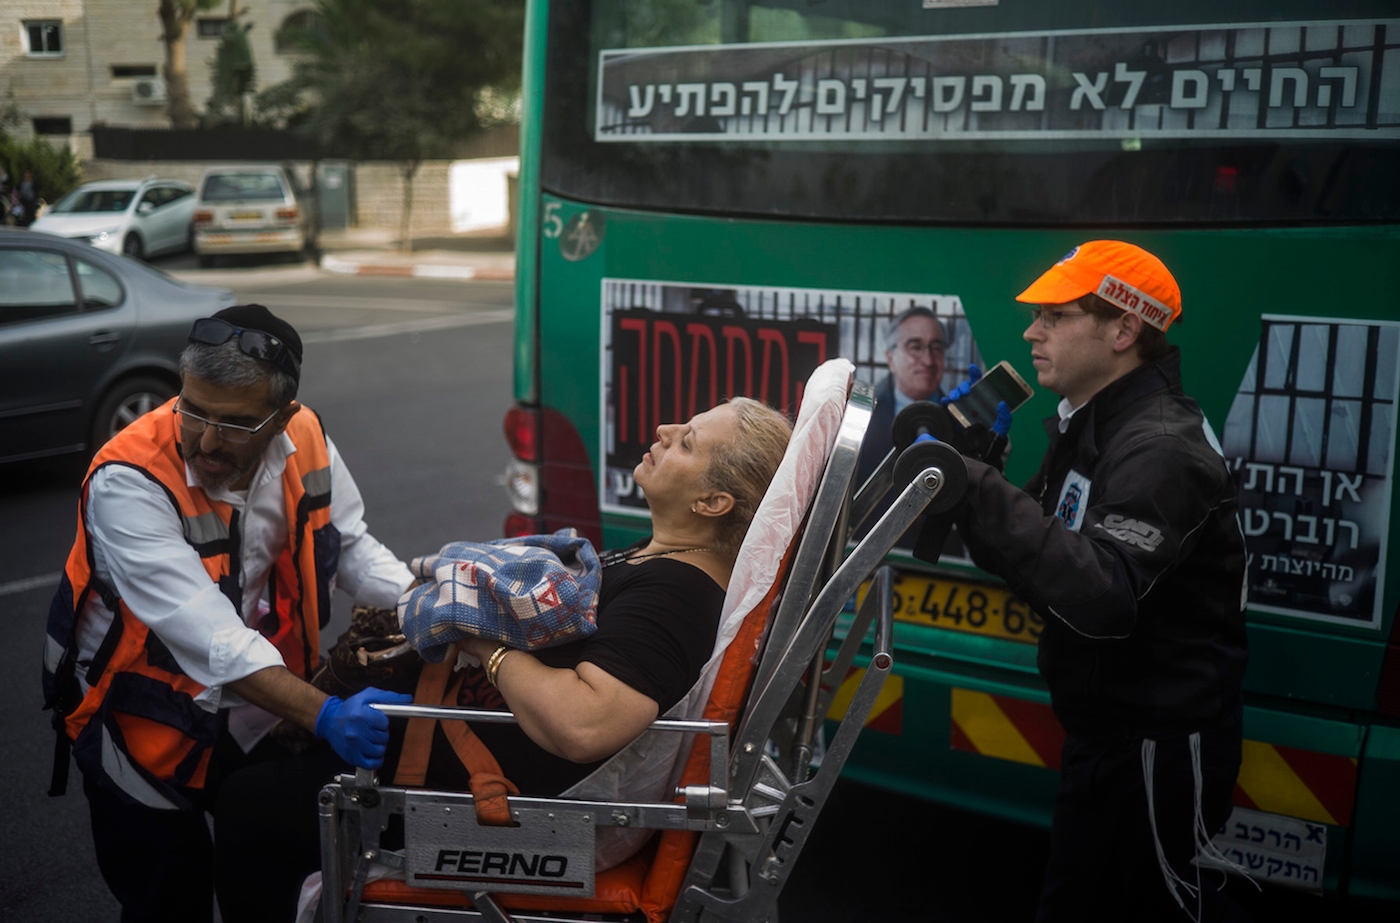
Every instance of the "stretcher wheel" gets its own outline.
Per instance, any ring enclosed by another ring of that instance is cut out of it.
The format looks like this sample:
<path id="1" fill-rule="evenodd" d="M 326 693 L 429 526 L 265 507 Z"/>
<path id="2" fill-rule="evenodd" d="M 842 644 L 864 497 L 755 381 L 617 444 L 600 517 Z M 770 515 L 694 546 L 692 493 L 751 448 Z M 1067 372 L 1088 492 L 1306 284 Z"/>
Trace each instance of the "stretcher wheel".
<path id="1" fill-rule="evenodd" d="M 896 460 L 894 475 L 894 485 L 901 488 L 927 468 L 936 468 L 944 484 L 926 509 L 931 514 L 939 514 L 952 509 L 964 496 L 968 482 L 966 466 L 962 456 L 952 445 L 932 439 L 916 442 L 903 450 Z"/>
<path id="2" fill-rule="evenodd" d="M 962 429 L 946 408 L 938 403 L 919 400 L 908 405 L 897 415 L 892 426 L 892 440 L 895 447 L 902 451 L 912 445 L 921 435 L 930 435 L 943 442 L 957 445 Z"/>

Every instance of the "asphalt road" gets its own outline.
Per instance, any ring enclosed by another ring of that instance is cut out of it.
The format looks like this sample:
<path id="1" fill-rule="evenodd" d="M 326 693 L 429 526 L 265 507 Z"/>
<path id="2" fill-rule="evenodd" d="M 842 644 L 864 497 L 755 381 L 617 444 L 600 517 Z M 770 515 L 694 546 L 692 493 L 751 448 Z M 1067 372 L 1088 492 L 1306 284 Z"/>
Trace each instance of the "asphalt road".
<path id="1" fill-rule="evenodd" d="M 296 325 L 307 344 L 302 400 L 320 413 L 363 492 L 371 532 L 404 558 L 433 551 L 448 541 L 496 538 L 509 506 L 499 480 L 509 455 L 501 434 L 501 420 L 511 401 L 511 284 L 327 276 L 308 266 L 236 267 L 186 275 L 231 287 L 242 301 L 261 301 Z M 0 812 L 0 921 L 116 921 L 119 912 L 97 873 L 77 770 L 66 798 L 46 798 L 53 737 L 40 706 L 38 664 L 48 604 L 73 533 L 79 461 L 50 461 L 0 468 L 0 616 L 9 635 L 0 648 L 0 788 L 7 800 Z M 840 782 L 781 901 L 784 921 L 1031 920 L 1048 847 L 1047 833 Z M 1276 892 L 1237 891 L 1258 920 L 1348 921 L 1368 918 L 1328 902 Z M 340 596 L 328 640 L 341 631 L 349 602 Z"/>
<path id="2" fill-rule="evenodd" d="M 320 414 L 364 494 L 370 531 L 403 558 L 431 552 L 449 541 L 498 538 L 509 504 L 499 480 L 509 456 L 500 428 L 511 400 L 512 284 L 467 283 L 326 276 L 307 266 L 222 269 L 186 276 L 231 287 L 242 301 L 261 301 L 299 328 L 306 352 L 300 399 Z M 49 460 L 0 468 L 0 618 L 10 635 L 0 647 L 0 788 L 7 800 L 0 812 L 0 920 L 116 921 L 119 912 L 95 868 L 80 777 L 74 772 L 66 798 L 47 798 L 53 736 L 40 705 L 39 660 L 48 606 L 73 535 L 81 462 Z M 338 593 L 336 617 L 326 635 L 330 640 L 343 629 L 349 601 Z"/>

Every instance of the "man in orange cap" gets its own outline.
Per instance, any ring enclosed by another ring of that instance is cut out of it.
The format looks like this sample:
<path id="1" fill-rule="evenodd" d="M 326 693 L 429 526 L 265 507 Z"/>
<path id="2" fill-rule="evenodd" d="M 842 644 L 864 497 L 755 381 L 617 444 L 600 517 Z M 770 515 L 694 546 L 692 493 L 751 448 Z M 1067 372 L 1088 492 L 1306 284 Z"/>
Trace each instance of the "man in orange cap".
<path id="1" fill-rule="evenodd" d="M 1182 393 L 1178 352 L 1164 334 L 1182 312 L 1180 289 L 1163 262 L 1139 247 L 1118 241 L 1091 241 L 1071 250 L 1017 298 L 1033 307 L 1025 334 L 1040 384 L 1062 396 L 1057 415 L 1045 422 L 1050 443 L 1039 472 L 1023 491 L 1008 483 L 995 468 L 969 458 L 968 510 L 960 528 L 976 563 L 1001 577 L 1046 618 L 1037 660 L 1066 737 L 1052 832 L 1052 848 L 1037 920 L 1218 920 L 1235 911 L 1191 861 L 1214 850 L 1208 839 L 1229 817 L 1241 751 L 1241 681 L 1247 657 L 1244 618 L 1245 545 L 1236 518 L 1236 487 L 1198 404 Z"/>

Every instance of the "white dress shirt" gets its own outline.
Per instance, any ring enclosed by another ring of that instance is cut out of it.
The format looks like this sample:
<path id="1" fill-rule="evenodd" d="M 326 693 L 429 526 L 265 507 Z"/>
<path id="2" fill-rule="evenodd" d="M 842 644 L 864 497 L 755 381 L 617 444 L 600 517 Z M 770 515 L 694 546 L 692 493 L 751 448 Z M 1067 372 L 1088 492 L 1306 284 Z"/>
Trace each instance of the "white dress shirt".
<path id="1" fill-rule="evenodd" d="M 1077 407 L 1072 407 L 1068 399 L 1063 397 L 1057 406 L 1057 413 L 1059 418 L 1058 429 L 1060 433 L 1064 433 L 1068 430 L 1069 423 L 1073 415 L 1079 411 L 1085 405 L 1082 404 Z"/>
<path id="2" fill-rule="evenodd" d="M 208 711 L 230 707 L 230 733 L 248 751 L 278 719 L 244 702 L 224 686 L 268 667 L 283 665 L 281 654 L 256 628 L 267 609 L 266 591 L 271 567 L 286 545 L 288 527 L 281 478 L 288 457 L 297 450 L 285 432 L 270 442 L 246 491 L 212 490 L 208 497 L 231 504 L 240 515 L 242 612 L 238 612 L 209 576 L 197 552 L 184 538 L 180 516 L 162 487 L 140 472 L 124 465 L 108 465 L 93 475 L 88 488 L 86 520 L 95 575 L 111 585 L 137 618 L 159 637 L 188 676 L 207 688 L 194 700 Z M 392 608 L 414 578 L 404 563 L 366 531 L 362 496 L 334 445 L 327 439 L 332 485 L 331 522 L 341 534 L 337 583 L 359 604 Z M 86 669 L 114 618 L 96 592 L 90 595 L 78 621 L 78 676 L 87 692 Z M 199 489 L 187 466 L 187 484 Z"/>

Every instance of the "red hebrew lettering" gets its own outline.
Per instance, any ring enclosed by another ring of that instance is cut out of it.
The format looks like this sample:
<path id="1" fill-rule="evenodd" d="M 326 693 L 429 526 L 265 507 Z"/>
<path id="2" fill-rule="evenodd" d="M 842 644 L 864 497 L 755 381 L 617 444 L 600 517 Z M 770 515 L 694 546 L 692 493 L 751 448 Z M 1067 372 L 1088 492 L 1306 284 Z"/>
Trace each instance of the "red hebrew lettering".
<path id="1" fill-rule="evenodd" d="M 652 340 L 652 354 L 653 364 L 652 375 L 653 431 L 664 422 L 681 422 L 681 387 L 682 383 L 681 370 L 683 358 L 679 331 L 673 322 L 665 320 L 656 320 L 653 325 Z M 661 405 L 662 347 L 663 337 L 671 342 L 673 385 L 673 407 L 669 419 L 663 422 Z"/>
<path id="2" fill-rule="evenodd" d="M 759 338 L 764 344 L 761 376 L 761 390 L 759 400 L 768 404 L 768 389 L 772 366 L 772 353 L 776 346 L 781 362 L 781 399 L 777 406 L 786 408 L 788 404 L 788 394 L 790 371 L 790 363 L 786 339 L 781 331 L 768 328 L 760 328 L 757 332 Z"/>
<path id="3" fill-rule="evenodd" d="M 628 376 L 628 367 L 620 366 L 618 372 L 617 395 L 617 409 L 618 443 L 627 443 L 629 433 L 627 422 L 628 404 L 627 397 L 629 385 Z"/>
<path id="4" fill-rule="evenodd" d="M 693 322 L 686 325 L 686 332 L 691 344 L 688 410 L 686 420 L 694 416 L 698 410 L 705 410 L 718 405 L 718 358 L 714 332 L 708 325 Z M 708 374 L 707 379 L 709 383 L 708 400 L 703 407 L 697 408 L 698 388 L 698 378 L 700 366 L 700 352 L 702 343 L 707 344 L 709 357 Z"/>
<path id="5" fill-rule="evenodd" d="M 734 325 L 724 325 L 720 330 L 726 341 L 726 371 L 727 375 L 725 397 L 753 394 L 753 344 L 748 332 L 742 327 Z M 745 350 L 745 360 L 744 364 L 745 382 L 743 390 L 736 390 L 734 380 L 736 366 L 735 353 L 735 342 L 742 342 Z"/>
<path id="6" fill-rule="evenodd" d="M 644 438 L 648 432 L 645 381 L 647 365 L 646 332 L 646 321 L 639 318 L 621 318 L 620 329 L 626 331 L 634 331 L 637 335 L 638 366 L 637 409 L 637 426 L 639 438 Z"/>
<path id="7" fill-rule="evenodd" d="M 815 345 L 817 349 L 817 355 L 816 364 L 819 365 L 825 362 L 827 358 L 828 339 L 826 331 L 799 331 L 796 336 L 797 342 L 804 345 Z M 798 401 L 799 405 L 801 399 L 799 394 Z M 800 382 L 798 388 L 803 387 Z"/>

